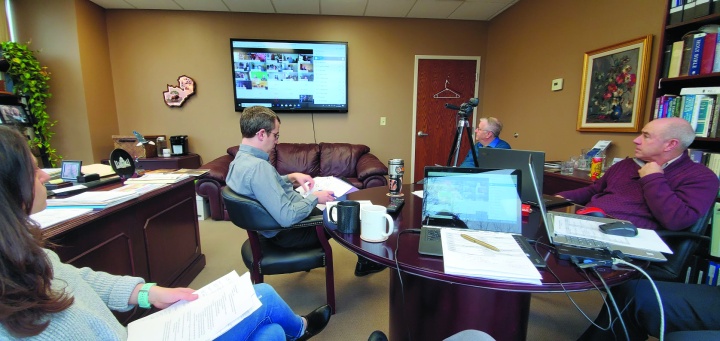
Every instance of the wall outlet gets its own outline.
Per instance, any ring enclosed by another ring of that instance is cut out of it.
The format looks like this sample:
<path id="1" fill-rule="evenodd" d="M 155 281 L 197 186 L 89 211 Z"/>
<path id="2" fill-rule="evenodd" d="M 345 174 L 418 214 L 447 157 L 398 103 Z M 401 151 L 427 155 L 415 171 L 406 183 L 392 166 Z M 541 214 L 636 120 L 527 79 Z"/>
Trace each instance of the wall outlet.
<path id="1" fill-rule="evenodd" d="M 551 90 L 553 91 L 557 91 L 562 90 L 563 86 L 563 79 L 561 78 L 556 79 L 552 80 Z"/>
<path id="2" fill-rule="evenodd" d="M 381 117 L 380 120 L 380 124 L 381 126 L 385 126 L 386 124 L 386 117 Z"/>

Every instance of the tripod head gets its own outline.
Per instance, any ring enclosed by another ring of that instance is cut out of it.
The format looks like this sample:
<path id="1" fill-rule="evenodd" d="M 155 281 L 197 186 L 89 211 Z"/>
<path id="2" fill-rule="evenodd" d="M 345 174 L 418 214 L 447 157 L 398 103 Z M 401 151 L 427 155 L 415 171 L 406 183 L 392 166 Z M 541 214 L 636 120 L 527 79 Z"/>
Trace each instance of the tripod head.
<path id="1" fill-rule="evenodd" d="M 478 98 L 471 98 L 467 101 L 469 102 L 462 103 L 460 107 L 447 103 L 445 105 L 446 108 L 454 110 L 458 110 L 458 115 L 462 117 L 467 118 L 472 112 L 474 107 L 478 107 L 476 106 L 480 103 L 479 102 Z"/>

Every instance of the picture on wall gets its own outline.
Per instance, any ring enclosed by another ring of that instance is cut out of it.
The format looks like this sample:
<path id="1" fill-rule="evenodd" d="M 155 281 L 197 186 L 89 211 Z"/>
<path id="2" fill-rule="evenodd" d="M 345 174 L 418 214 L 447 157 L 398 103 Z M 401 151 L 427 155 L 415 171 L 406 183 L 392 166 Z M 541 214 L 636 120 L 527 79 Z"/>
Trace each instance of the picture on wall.
<path id="1" fill-rule="evenodd" d="M 639 38 L 585 53 L 580 104 L 577 122 L 577 131 L 616 132 L 639 132 L 643 117 L 647 88 L 647 81 L 651 56 L 652 34 Z"/>

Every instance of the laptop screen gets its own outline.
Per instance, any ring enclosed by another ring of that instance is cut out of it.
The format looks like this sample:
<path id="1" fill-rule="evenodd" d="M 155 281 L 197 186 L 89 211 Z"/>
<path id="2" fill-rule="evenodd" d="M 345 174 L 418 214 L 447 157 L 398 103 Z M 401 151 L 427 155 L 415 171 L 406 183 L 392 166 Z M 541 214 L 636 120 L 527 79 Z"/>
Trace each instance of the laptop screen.
<path id="1" fill-rule="evenodd" d="M 520 192 L 521 184 L 521 171 L 516 169 L 493 169 L 471 168 L 439 167 L 425 167 L 425 176 L 423 194 L 423 221 L 425 225 L 449 227 L 466 227 L 471 229 L 513 233 L 521 233 L 522 224 Z"/>
<path id="2" fill-rule="evenodd" d="M 519 169 L 522 173 L 521 197 L 523 202 L 537 202 L 542 198 L 538 198 L 534 191 L 528 161 L 530 155 L 532 155 L 532 163 L 539 191 L 539 193 L 543 193 L 542 186 L 545 157 L 545 153 L 541 151 L 536 151 L 483 148 L 478 149 L 479 159 L 479 165 L 484 168 L 493 169 Z"/>

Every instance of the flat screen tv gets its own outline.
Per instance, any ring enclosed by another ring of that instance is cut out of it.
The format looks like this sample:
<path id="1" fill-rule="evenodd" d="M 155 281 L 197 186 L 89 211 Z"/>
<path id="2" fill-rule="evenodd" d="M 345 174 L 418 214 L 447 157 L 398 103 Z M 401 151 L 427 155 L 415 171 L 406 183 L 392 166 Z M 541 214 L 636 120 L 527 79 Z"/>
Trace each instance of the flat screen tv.
<path id="1" fill-rule="evenodd" d="M 290 41 L 245 39 L 230 38 L 235 111 L 241 111 L 248 107 L 257 105 L 269 107 L 276 112 L 307 113 L 348 113 L 347 52 L 347 42 Z"/>

